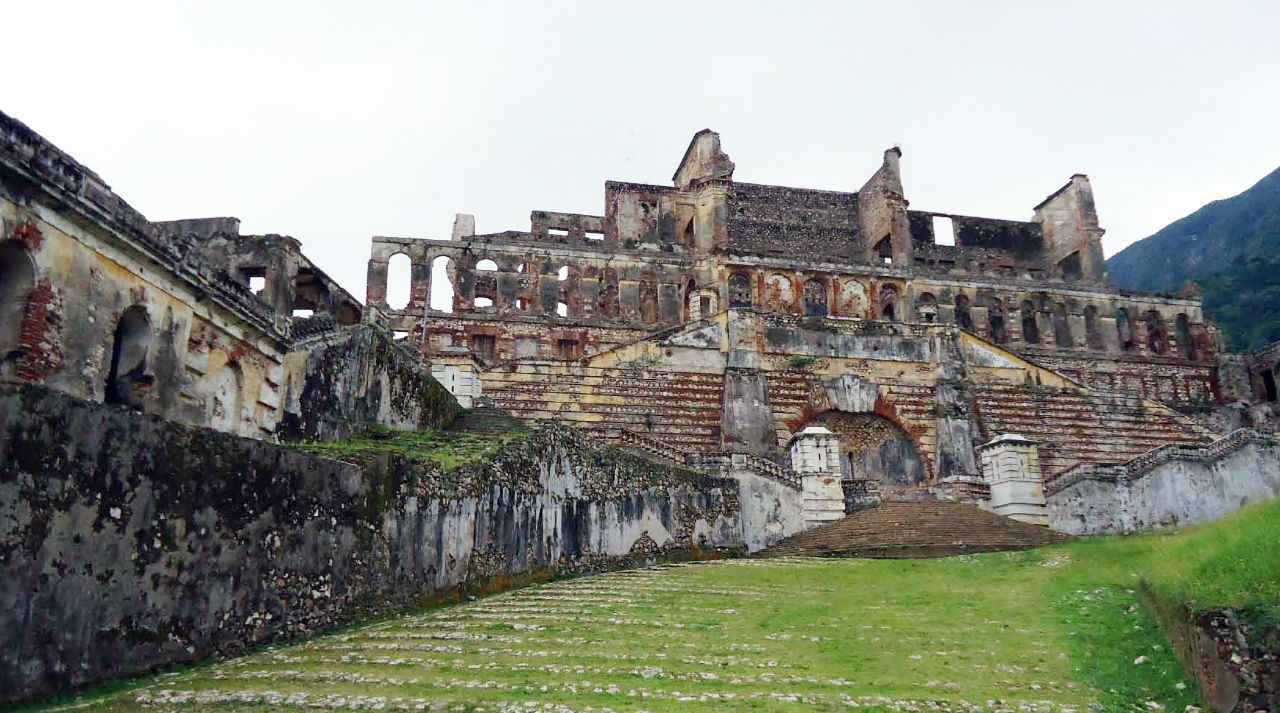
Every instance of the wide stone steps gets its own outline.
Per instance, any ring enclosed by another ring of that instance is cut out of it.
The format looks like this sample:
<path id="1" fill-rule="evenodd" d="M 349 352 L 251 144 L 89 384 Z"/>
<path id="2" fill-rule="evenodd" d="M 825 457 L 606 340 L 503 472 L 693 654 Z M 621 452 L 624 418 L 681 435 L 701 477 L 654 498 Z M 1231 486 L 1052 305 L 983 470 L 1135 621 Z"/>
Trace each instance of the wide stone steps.
<path id="1" fill-rule="evenodd" d="M 1019 433 L 1041 442 L 1042 471 L 1048 476 L 1079 463 L 1123 462 L 1163 444 L 1195 444 L 1205 442 L 1210 434 L 1194 422 L 1162 409 L 1152 408 L 1135 398 L 1108 393 L 1067 390 L 1035 390 L 1013 386 L 988 386 L 975 389 L 976 403 L 983 424 L 989 433 Z"/>
<path id="2" fill-rule="evenodd" d="M 894 558 L 922 558 L 981 552 L 1029 549 L 1064 542 L 1068 537 L 1043 527 L 1023 523 L 986 512 L 972 505 L 947 501 L 886 501 L 876 506 L 858 511 L 839 520 L 792 536 L 761 552 L 759 556 L 836 556 Z"/>

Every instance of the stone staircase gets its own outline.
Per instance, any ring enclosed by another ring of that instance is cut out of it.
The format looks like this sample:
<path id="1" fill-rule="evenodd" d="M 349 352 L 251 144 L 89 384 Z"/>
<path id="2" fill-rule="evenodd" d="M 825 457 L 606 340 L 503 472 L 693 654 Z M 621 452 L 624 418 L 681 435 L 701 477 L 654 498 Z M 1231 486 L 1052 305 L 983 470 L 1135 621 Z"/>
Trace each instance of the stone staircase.
<path id="1" fill-rule="evenodd" d="M 1026 524 L 986 512 L 972 505 L 947 501 L 887 501 L 878 505 L 858 511 L 839 520 L 792 536 L 761 552 L 758 556 L 836 556 L 890 558 L 923 558 L 982 552 L 1027 549 L 1064 542 L 1069 538 L 1044 527 Z"/>
<path id="2" fill-rule="evenodd" d="M 518 419 L 497 408 L 481 406 L 465 410 L 449 425 L 448 430 L 466 431 L 482 434 L 501 434 L 524 429 L 525 425 Z"/>

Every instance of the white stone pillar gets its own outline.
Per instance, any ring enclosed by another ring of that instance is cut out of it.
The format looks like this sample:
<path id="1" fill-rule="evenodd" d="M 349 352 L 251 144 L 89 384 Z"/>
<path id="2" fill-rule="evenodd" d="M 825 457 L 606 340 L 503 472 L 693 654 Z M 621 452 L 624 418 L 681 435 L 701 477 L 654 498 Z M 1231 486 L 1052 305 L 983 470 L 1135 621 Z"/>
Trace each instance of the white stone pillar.
<path id="1" fill-rule="evenodd" d="M 464 408 L 473 408 L 476 400 L 483 395 L 483 386 L 475 363 L 469 352 L 464 349 L 452 348 L 432 358 L 431 375 L 453 395 Z"/>
<path id="2" fill-rule="evenodd" d="M 792 469 L 802 476 L 802 495 L 801 500 L 802 518 L 806 529 L 845 517 L 844 502 L 839 455 L 839 438 L 828 429 L 818 426 L 811 426 L 792 437 L 787 450 Z"/>
<path id="3" fill-rule="evenodd" d="M 1036 443 L 1017 434 L 1003 434 L 977 448 L 983 477 L 990 489 L 989 509 L 994 513 L 1027 523 L 1048 526 L 1048 516 Z"/>

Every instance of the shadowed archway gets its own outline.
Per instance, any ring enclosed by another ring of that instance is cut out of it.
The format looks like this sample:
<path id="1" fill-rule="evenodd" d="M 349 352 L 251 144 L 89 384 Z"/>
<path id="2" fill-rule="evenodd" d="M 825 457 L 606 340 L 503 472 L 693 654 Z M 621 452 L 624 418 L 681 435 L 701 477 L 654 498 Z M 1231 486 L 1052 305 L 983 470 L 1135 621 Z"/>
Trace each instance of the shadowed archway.
<path id="1" fill-rule="evenodd" d="M 874 413 L 852 413 L 841 411 L 829 411 L 813 419 L 808 425 L 823 426 L 839 436 L 842 477 L 847 480 L 869 479 L 878 481 L 884 490 L 916 487 L 926 483 L 927 470 L 910 435 L 893 421 Z"/>

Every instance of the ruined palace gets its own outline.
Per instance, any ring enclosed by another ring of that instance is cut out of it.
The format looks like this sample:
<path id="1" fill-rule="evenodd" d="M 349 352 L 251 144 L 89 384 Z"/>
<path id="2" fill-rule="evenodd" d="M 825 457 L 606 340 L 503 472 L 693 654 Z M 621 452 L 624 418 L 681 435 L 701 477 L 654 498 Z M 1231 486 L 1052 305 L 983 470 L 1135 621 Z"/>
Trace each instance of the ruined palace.
<path id="1" fill-rule="evenodd" d="M 1162 444 L 1202 444 L 1211 434 L 1185 413 L 1214 403 L 1218 340 L 1195 297 L 1131 293 L 1108 288 L 1095 203 L 1087 176 L 1077 174 L 1033 207 L 1030 221 L 982 218 L 910 209 L 900 170 L 902 151 L 890 148 L 858 192 L 840 192 L 740 183 L 716 132 L 696 133 L 667 186 L 607 181 L 603 216 L 533 211 L 529 230 L 476 235 L 472 216 L 459 216 L 449 240 L 375 237 L 368 275 L 367 304 L 386 313 L 393 328 L 417 340 L 436 375 L 465 400 L 476 395 L 521 418 L 560 420 L 697 459 L 732 452 L 784 463 L 789 442 L 811 424 L 838 435 L 841 476 L 847 487 L 865 479 L 898 491 L 973 494 L 989 486 L 982 473 L 980 447 L 1005 433 L 1035 437 L 1039 478 L 1053 479 L 1073 468 L 1128 460 Z M 408 304 L 387 304 L 388 263 L 405 254 L 412 265 Z M 1031 503 L 1009 504 L 1020 513 Z"/>
<path id="2" fill-rule="evenodd" d="M 533 210 L 528 230 L 478 234 L 473 216 L 459 215 L 448 238 L 373 237 L 364 304 L 304 255 L 302 240 L 281 234 L 245 235 L 234 217 L 149 221 L 101 178 L 13 117 L 0 116 L 0 617 L 0 703 L 308 632 L 406 606 L 563 574 L 675 559 L 776 551 L 908 556 L 1030 547 L 1073 534 L 1124 532 L 1207 520 L 1280 492 L 1280 454 L 1272 417 L 1276 352 L 1226 356 L 1196 294 L 1141 294 L 1109 288 L 1090 180 L 1079 173 L 1031 208 L 1029 220 L 982 218 L 910 208 L 896 148 L 888 150 L 858 191 L 841 192 L 735 182 L 734 165 L 711 130 L 695 133 L 668 186 L 606 181 L 602 216 Z M 909 526 L 870 528 L 855 542 L 841 539 L 839 527 L 890 509 Z"/>

